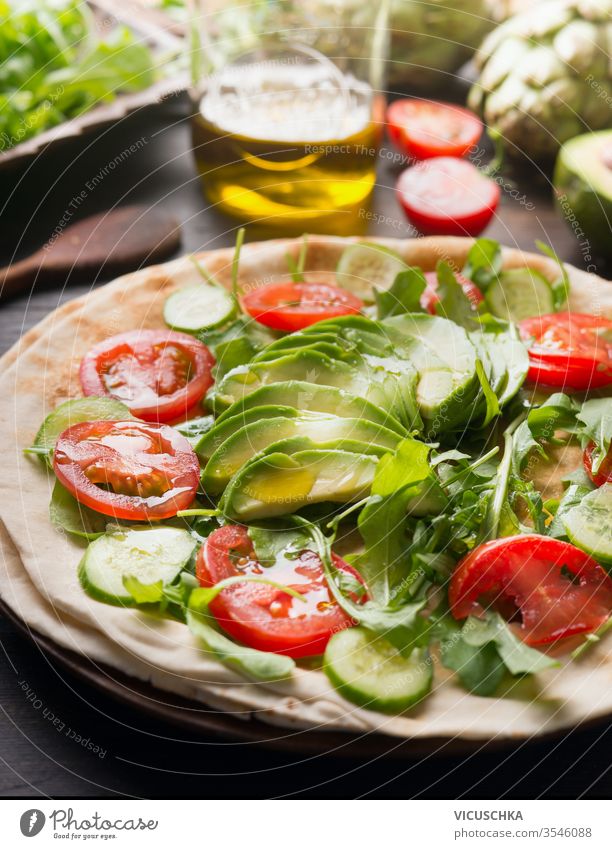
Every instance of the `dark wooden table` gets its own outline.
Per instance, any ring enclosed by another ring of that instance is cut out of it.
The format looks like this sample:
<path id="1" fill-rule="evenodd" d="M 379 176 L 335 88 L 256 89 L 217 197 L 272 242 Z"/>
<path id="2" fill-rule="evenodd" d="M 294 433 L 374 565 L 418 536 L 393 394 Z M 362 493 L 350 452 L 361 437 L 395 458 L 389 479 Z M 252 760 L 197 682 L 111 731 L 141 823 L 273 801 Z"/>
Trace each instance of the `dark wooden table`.
<path id="1" fill-rule="evenodd" d="M 555 743 L 534 743 L 509 751 L 476 753 L 470 756 L 361 760 L 324 756 L 310 757 L 272 752 L 257 745 L 194 736 L 144 717 L 91 689 L 49 660 L 5 620 L 0 620 L 0 795 L 63 796 L 209 797 L 354 796 L 457 798 L 611 796 L 609 745 L 612 735 L 611 726 L 572 731 Z M 24 172 L 0 175 L 0 261 L 7 262 L 43 243 L 67 211 L 76 218 L 124 203 L 160 203 L 172 209 L 182 223 L 184 251 L 233 244 L 235 224 L 207 209 L 200 191 L 189 149 L 189 134 L 183 111 L 177 105 L 161 116 L 140 116 L 84 145 L 65 147 Z M 563 259 L 582 266 L 591 265 L 604 276 L 611 271 L 591 257 L 553 210 L 546 177 L 532 174 L 504 186 L 500 215 L 487 233 L 505 243 L 530 249 L 537 237 L 552 244 Z M 73 286 L 68 286 L 19 298 L 0 307 L 0 351 L 6 350 L 21 334 L 59 304 L 91 287 Z M 403 237 L 410 234 L 392 193 L 398 166 L 393 164 L 391 147 L 385 146 L 380 157 L 380 172 L 369 233 Z M 90 191 L 86 186 L 116 155 L 141 139 L 142 143 Z M 98 754 L 60 733 L 52 717 L 101 748 Z M 34 707 L 20 683 L 25 681 L 44 707 Z"/>

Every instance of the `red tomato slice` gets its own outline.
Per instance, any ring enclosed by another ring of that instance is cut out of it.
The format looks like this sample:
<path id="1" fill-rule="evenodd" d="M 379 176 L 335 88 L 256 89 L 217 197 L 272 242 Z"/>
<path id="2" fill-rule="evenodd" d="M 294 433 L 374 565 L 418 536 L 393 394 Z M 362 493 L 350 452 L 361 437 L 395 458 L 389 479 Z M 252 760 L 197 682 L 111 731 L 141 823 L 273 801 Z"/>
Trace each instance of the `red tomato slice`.
<path id="1" fill-rule="evenodd" d="M 149 421 L 168 421 L 187 416 L 192 408 L 200 401 L 213 382 L 211 374 L 214 358 L 206 346 L 188 334 L 163 330 L 139 330 L 115 335 L 93 347 L 82 360 L 80 368 L 80 380 L 85 395 L 110 395 L 125 403 L 136 417 Z"/>
<path id="2" fill-rule="evenodd" d="M 533 534 L 527 534 L 495 540 L 477 547 L 460 561 L 451 578 L 449 589 L 451 612 L 456 619 L 464 619 L 470 615 L 481 616 L 485 606 L 492 605 L 509 618 L 512 613 L 520 614 L 519 636 L 530 645 L 548 644 L 572 635 L 595 631 L 608 617 L 612 609 L 612 581 L 602 567 L 586 553 L 566 542 Z"/>
<path id="3" fill-rule="evenodd" d="M 392 103 L 387 110 L 387 122 L 390 136 L 396 145 L 412 158 L 422 160 L 440 156 L 461 157 L 468 153 L 481 136 L 483 128 L 482 123 L 476 115 L 467 109 L 446 102 L 412 99 L 401 99 Z"/>
<path id="4" fill-rule="evenodd" d="M 438 279 L 436 271 L 426 272 L 424 276 L 427 282 L 427 286 L 423 292 L 420 301 L 421 306 L 431 314 L 436 316 L 436 304 L 439 299 L 437 293 L 438 285 Z M 459 273 L 455 273 L 456 278 L 474 308 L 477 309 L 479 304 L 485 299 L 477 285 L 470 280 Z"/>
<path id="5" fill-rule="evenodd" d="M 302 329 L 322 320 L 349 314 L 360 313 L 364 303 L 357 297 L 344 289 L 325 283 L 303 283 L 281 282 L 265 285 L 246 295 L 242 300 L 245 311 L 260 323 L 277 330 L 290 332 Z"/>
<path id="6" fill-rule="evenodd" d="M 561 386 L 581 390 L 609 385 L 612 381 L 612 321 L 601 317 L 576 313 L 563 312 L 527 318 L 520 322 L 519 327 L 522 338 L 529 344 L 530 369 L 527 376 L 531 381 L 556 387 Z"/>
<path id="7" fill-rule="evenodd" d="M 399 201 L 411 223 L 424 235 L 452 235 L 477 236 L 483 231 L 490 221 L 499 203 L 500 189 L 497 183 L 482 174 L 476 167 L 466 160 L 448 157 L 438 157 L 417 164 L 407 169 L 400 175 L 396 188 Z"/>
<path id="8" fill-rule="evenodd" d="M 584 467 L 591 481 L 598 487 L 602 486 L 607 483 L 612 483 L 612 445 L 605 458 L 599 468 L 596 474 L 593 473 L 593 463 L 592 456 L 596 445 L 592 441 L 584 451 L 583 458 Z"/>
<path id="9" fill-rule="evenodd" d="M 196 575 L 201 585 L 211 586 L 228 577 L 242 574 L 266 577 L 300 592 L 305 599 L 305 603 L 269 585 L 246 582 L 223 589 L 210 605 L 211 611 L 225 631 L 238 640 L 253 648 L 291 656 L 295 658 L 322 654 L 333 633 L 354 624 L 335 601 L 328 587 L 319 556 L 315 552 L 305 551 L 295 559 L 287 559 L 270 567 L 262 567 L 257 560 L 246 528 L 238 525 L 229 525 L 213 532 L 199 551 L 196 566 Z M 332 558 L 336 567 L 360 580 L 358 574 L 338 556 L 333 553 Z"/>
<path id="10" fill-rule="evenodd" d="M 180 510 L 188 508 L 195 496 L 199 481 L 200 471 L 197 457 L 187 439 L 169 426 L 131 421 L 93 421 L 75 424 L 62 433 L 57 441 L 53 456 L 53 466 L 60 483 L 81 503 L 101 513 L 118 519 L 137 520 L 158 520 L 173 516 Z"/>

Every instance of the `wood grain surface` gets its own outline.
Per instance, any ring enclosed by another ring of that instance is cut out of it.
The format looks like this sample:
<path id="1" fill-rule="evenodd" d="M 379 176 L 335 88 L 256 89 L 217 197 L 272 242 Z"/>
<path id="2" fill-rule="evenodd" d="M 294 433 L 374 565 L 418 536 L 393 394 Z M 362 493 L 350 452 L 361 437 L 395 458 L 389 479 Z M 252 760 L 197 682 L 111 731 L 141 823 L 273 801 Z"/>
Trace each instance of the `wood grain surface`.
<path id="1" fill-rule="evenodd" d="M 171 795 L 186 798 L 303 796 L 317 798 L 336 795 L 346 798 L 357 796 L 448 798 L 610 797 L 609 751 L 612 729 L 606 726 L 572 731 L 558 741 L 527 744 L 512 750 L 449 756 L 443 749 L 434 757 L 341 757 L 339 752 L 313 756 L 269 750 L 260 745 L 185 732 L 121 705 L 72 676 L 15 630 L 6 619 L 0 619 L 0 796 L 129 796 L 153 798 Z M 208 208 L 202 196 L 189 149 L 189 129 L 178 105 L 162 126 L 133 117 L 114 130 L 105 131 L 89 142 L 87 150 L 70 146 L 30 166 L 26 173 L 0 179 L 0 264 L 11 262 L 42 244 L 62 219 L 74 220 L 118 205 L 140 203 L 166 206 L 182 224 L 184 251 L 226 246 L 234 242 L 236 224 Z M 531 174 L 503 186 L 500 215 L 486 234 L 508 244 L 532 250 L 536 238 L 551 243 L 563 259 L 611 277 L 612 269 L 594 258 L 553 209 L 546 177 Z M 41 290 L 0 305 L 0 351 L 5 351 L 20 335 L 58 305 L 104 281 L 96 280 L 76 286 L 68 278 L 60 288 Z M 395 200 L 393 188 L 400 166 L 392 161 L 393 151 L 388 145 L 381 150 L 379 178 L 368 227 L 369 235 L 407 236 L 411 235 Z M 89 191 L 87 186 L 122 149 L 137 148 Z"/>

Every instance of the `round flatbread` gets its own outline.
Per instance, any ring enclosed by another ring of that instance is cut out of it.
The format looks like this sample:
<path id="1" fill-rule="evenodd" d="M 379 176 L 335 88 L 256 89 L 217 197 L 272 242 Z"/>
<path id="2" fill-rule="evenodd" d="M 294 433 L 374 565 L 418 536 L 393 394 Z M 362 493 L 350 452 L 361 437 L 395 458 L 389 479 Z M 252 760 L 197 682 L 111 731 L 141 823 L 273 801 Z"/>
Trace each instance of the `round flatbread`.
<path id="1" fill-rule="evenodd" d="M 129 274 L 61 307 L 28 332 L 0 362 L 0 434 L 4 449 L 0 493 L 0 541 L 5 563 L 0 575 L 0 596 L 31 626 L 63 645 L 165 689 L 224 710 L 286 726 L 363 731 L 375 730 L 404 737 L 471 739 L 522 738 L 543 734 L 612 713 L 612 639 L 604 639 L 580 660 L 513 684 L 503 698 L 480 698 L 466 693 L 440 668 L 431 697 L 407 715 L 389 717 L 358 708 L 342 699 L 322 673 L 299 668 L 291 680 L 255 685 L 210 658 L 181 623 L 156 619 L 137 610 L 112 607 L 94 601 L 83 592 L 76 573 L 84 548 L 74 539 L 60 533 L 49 523 L 48 506 L 54 478 L 37 459 L 23 455 L 45 416 L 62 401 L 82 395 L 77 373 L 81 358 L 92 345 L 111 335 L 132 329 L 163 327 L 162 310 L 165 298 L 176 288 L 200 280 L 197 271 L 189 257 Z M 242 254 L 239 283 L 243 290 L 286 274 L 286 254 L 297 256 L 302 242 L 297 239 L 248 244 Z M 459 238 L 425 238 L 410 240 L 379 240 L 401 254 L 408 263 L 431 271 L 441 258 L 460 268 L 473 241 Z M 612 319 L 612 283 L 568 266 L 572 286 L 570 308 L 579 312 L 596 312 Z M 308 270 L 316 271 L 318 280 L 331 279 L 347 240 L 311 236 L 308 253 Z M 559 275 L 557 265 L 547 258 L 506 248 L 504 255 L 505 267 L 533 266 L 551 279 Z M 233 251 L 226 249 L 202 254 L 208 271 L 229 286 Z M 561 477 L 554 463 L 543 472 L 552 486 Z"/>

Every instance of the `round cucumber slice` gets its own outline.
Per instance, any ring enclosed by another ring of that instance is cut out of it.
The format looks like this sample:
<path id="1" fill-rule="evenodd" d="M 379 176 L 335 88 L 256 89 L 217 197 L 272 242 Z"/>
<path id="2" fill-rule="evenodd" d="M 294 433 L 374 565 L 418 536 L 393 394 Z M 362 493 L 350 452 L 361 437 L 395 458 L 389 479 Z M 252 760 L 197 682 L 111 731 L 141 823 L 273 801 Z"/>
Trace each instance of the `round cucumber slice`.
<path id="1" fill-rule="evenodd" d="M 612 484 L 605 484 L 599 488 L 586 495 L 582 501 L 567 512 L 562 519 L 565 530 L 572 543 L 586 552 L 605 565 L 612 566 Z"/>
<path id="2" fill-rule="evenodd" d="M 72 399 L 61 404 L 46 417 L 35 438 L 33 445 L 38 448 L 53 450 L 58 437 L 68 428 L 75 424 L 87 421 L 113 420 L 124 420 L 133 418 L 128 408 L 118 400 L 108 397 L 89 396 L 84 398 Z"/>
<path id="3" fill-rule="evenodd" d="M 341 256 L 336 269 L 336 279 L 338 284 L 367 301 L 374 301 L 374 288 L 386 289 L 390 287 L 398 273 L 406 269 L 406 264 L 398 254 L 385 246 L 364 242 L 348 246 L 344 251 Z"/>
<path id="4" fill-rule="evenodd" d="M 503 271 L 487 291 L 485 297 L 487 305 L 493 314 L 502 319 L 515 323 L 529 317 L 551 313 L 555 311 L 552 290 L 549 282 L 541 273 L 534 269 L 526 267 Z"/>
<path id="5" fill-rule="evenodd" d="M 236 302 L 232 295 L 220 286 L 202 283 L 198 285 L 190 286 L 180 289 L 169 296 L 164 305 L 164 319 L 167 325 L 176 330 L 192 333 L 218 327 L 231 319 L 236 311 Z"/>
<path id="6" fill-rule="evenodd" d="M 416 649 L 406 658 L 394 646 L 382 637 L 377 637 L 360 626 L 339 631 L 330 640 L 325 651 L 323 668 L 331 682 L 346 699 L 360 706 L 385 713 L 398 713 L 404 711 L 425 697 L 431 689 L 433 673 L 431 660 L 426 650 Z"/>
<path id="7" fill-rule="evenodd" d="M 159 582 L 170 583 L 188 562 L 197 543 L 188 531 L 170 526 L 159 527 L 121 528 L 114 529 L 92 542 L 87 549 L 79 567 L 79 576 L 82 586 L 89 595 L 102 602 L 124 606 L 133 606 L 134 600 L 124 587 L 123 577 L 134 576 L 144 585 Z"/>

